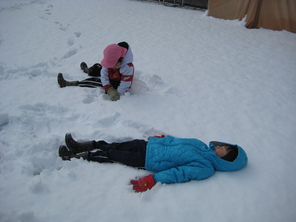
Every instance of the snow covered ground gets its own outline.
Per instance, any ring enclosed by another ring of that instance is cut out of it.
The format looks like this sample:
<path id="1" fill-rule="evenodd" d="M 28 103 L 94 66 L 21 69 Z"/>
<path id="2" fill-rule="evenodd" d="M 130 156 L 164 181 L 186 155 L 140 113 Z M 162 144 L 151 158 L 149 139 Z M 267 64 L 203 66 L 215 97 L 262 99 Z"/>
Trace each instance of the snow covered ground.
<path id="1" fill-rule="evenodd" d="M 54 221 L 73 222 L 113 221 L 134 222 L 168 221 L 173 222 L 213 222 L 255 222 L 295 222 L 296 190 L 296 147 L 296 35 L 286 31 L 275 31 L 263 29 L 246 29 L 243 22 L 221 20 L 207 16 L 205 11 L 166 7 L 160 4 L 129 0 L 0 0 L 0 222 L 50 222 Z M 61 161 L 57 152 L 59 145 L 64 143 L 65 132 L 72 132 L 74 138 L 82 140 L 103 139 L 110 142 L 141 138 L 146 140 L 149 135 L 164 133 L 178 137 L 197 138 L 207 143 L 212 140 L 217 140 L 240 144 L 248 154 L 250 164 L 239 172 L 218 172 L 208 180 L 168 185 L 159 184 L 150 191 L 139 194 L 132 191 L 129 180 L 150 173 L 145 171 L 119 165 L 92 163 L 83 160 Z M 58 73 L 62 72 L 67 80 L 81 80 L 87 77 L 80 69 L 80 62 L 84 61 L 91 65 L 102 60 L 102 50 L 109 44 L 127 41 L 131 45 L 135 59 L 135 79 L 132 90 L 117 102 L 111 102 L 102 90 L 76 87 L 59 88 L 56 79 Z"/>

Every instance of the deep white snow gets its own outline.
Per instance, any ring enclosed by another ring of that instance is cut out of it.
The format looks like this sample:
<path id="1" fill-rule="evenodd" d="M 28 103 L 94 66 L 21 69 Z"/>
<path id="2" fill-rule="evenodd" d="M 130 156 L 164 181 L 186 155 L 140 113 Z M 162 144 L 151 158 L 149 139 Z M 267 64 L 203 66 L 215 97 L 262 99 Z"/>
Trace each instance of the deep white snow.
<path id="1" fill-rule="evenodd" d="M 296 127 L 296 35 L 286 31 L 275 31 L 264 29 L 246 29 L 242 21 L 229 21 L 208 17 L 205 11 L 168 7 L 155 3 L 129 0 L 0 0 L 0 222 L 92 222 L 96 221 L 109 222 L 146 222 L 157 221 L 180 222 L 260 222 L 295 222 L 296 190 Z M 248 154 L 250 164 L 239 172 L 218 172 L 207 180 L 168 185 L 158 184 L 151 190 L 141 194 L 132 192 L 129 180 L 152 173 L 116 164 L 99 164 L 82 160 L 62 161 L 57 152 L 59 145 L 63 144 L 65 132 L 72 132 L 74 138 L 81 140 L 96 140 L 103 139 L 109 142 L 133 139 L 146 139 L 152 135 L 164 133 L 178 137 L 197 138 L 207 143 L 212 140 L 216 140 L 240 144 Z M 134 52 L 135 80 L 131 91 L 117 102 L 111 102 L 101 89 L 95 89 L 74 87 L 60 88 L 56 82 L 57 73 L 62 72 L 67 80 L 81 80 L 87 77 L 80 69 L 80 62 L 84 61 L 90 65 L 101 61 L 103 49 L 109 44 L 127 40 Z"/>

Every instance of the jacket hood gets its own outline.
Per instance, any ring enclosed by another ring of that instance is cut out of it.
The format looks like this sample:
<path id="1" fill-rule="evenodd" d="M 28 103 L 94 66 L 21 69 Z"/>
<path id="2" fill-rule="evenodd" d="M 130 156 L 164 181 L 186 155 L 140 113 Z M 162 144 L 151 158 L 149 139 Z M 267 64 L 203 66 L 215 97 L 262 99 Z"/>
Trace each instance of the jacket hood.
<path id="1" fill-rule="evenodd" d="M 217 171 L 234 171 L 239 170 L 243 168 L 247 165 L 248 159 L 248 158 L 244 150 L 239 146 L 235 144 L 226 143 L 222 142 L 215 141 L 211 141 L 209 144 L 210 151 L 211 149 L 212 151 L 215 146 L 228 145 L 232 146 L 237 147 L 238 151 L 238 154 L 236 158 L 233 162 L 227 161 L 217 156 L 215 151 L 211 152 L 210 153 L 210 159 L 214 166 Z"/>
<path id="2" fill-rule="evenodd" d="M 128 64 L 128 63 L 132 63 L 133 61 L 133 54 L 130 46 L 129 46 L 127 51 L 122 62 L 122 66 Z"/>

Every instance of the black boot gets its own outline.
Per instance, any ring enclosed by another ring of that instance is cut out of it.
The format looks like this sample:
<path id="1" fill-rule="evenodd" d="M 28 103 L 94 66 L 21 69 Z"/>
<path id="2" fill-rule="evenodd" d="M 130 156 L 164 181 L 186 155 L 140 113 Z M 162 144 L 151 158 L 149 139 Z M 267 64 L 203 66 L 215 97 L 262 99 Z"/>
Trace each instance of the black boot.
<path id="1" fill-rule="evenodd" d="M 59 148 L 59 156 L 64 160 L 70 160 L 72 158 L 78 158 L 76 159 L 82 158 L 86 160 L 89 160 L 89 152 L 82 153 L 77 155 L 74 155 L 66 146 L 62 145 Z"/>
<path id="2" fill-rule="evenodd" d="M 89 69 L 86 63 L 84 62 L 83 61 L 80 65 L 81 71 L 82 69 L 84 73 L 89 74 Z"/>
<path id="3" fill-rule="evenodd" d="M 78 86 L 79 81 L 66 81 L 63 77 L 62 73 L 59 73 L 57 77 L 58 84 L 59 84 L 61 88 L 68 86 Z"/>
<path id="4" fill-rule="evenodd" d="M 67 146 L 71 152 L 75 155 L 75 154 L 90 151 L 96 149 L 94 146 L 94 141 L 80 142 L 75 141 L 70 133 L 67 133 L 65 136 L 65 141 Z"/>
<path id="5" fill-rule="evenodd" d="M 64 160 L 70 160 L 73 156 L 72 152 L 65 146 L 63 145 L 62 144 L 59 148 L 59 156 Z"/>

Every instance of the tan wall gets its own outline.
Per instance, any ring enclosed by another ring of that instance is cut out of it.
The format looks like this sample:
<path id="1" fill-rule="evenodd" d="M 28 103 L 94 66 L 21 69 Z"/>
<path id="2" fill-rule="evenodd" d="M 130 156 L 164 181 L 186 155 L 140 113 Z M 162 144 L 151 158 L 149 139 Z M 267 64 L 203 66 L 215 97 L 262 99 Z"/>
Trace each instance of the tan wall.
<path id="1" fill-rule="evenodd" d="M 246 27 L 251 28 L 259 28 L 261 27 L 274 30 L 287 30 L 296 33 L 296 0 L 209 0 L 208 5 L 208 15 L 211 16 L 224 19 L 237 19 L 241 20 L 246 16 Z"/>

